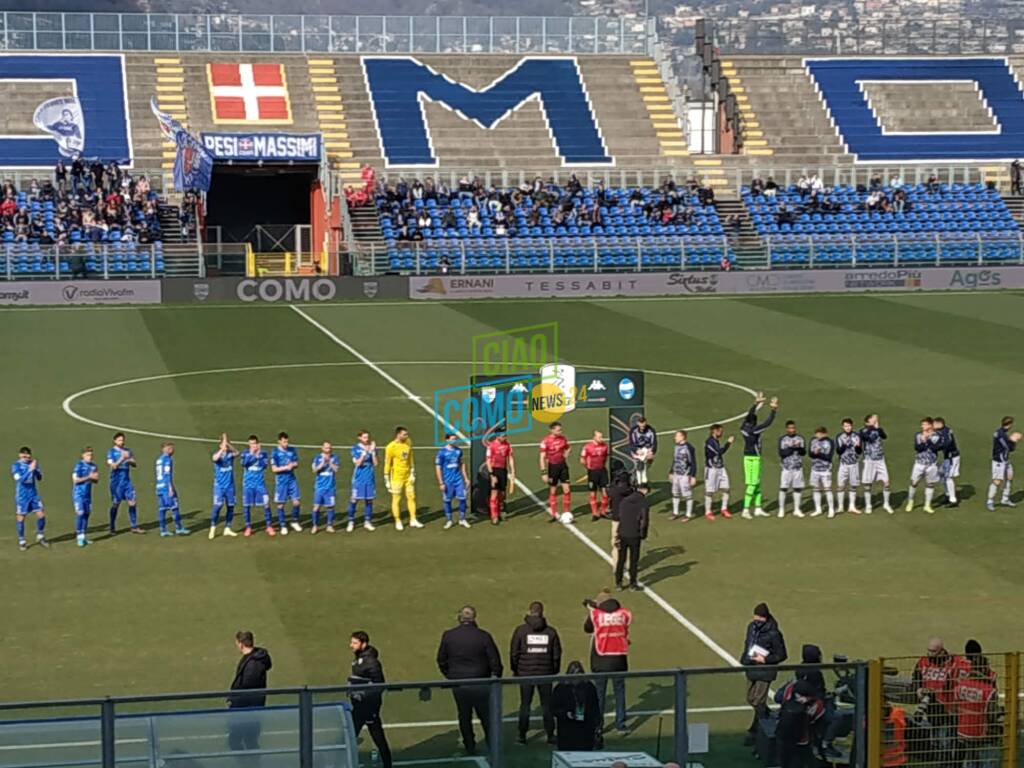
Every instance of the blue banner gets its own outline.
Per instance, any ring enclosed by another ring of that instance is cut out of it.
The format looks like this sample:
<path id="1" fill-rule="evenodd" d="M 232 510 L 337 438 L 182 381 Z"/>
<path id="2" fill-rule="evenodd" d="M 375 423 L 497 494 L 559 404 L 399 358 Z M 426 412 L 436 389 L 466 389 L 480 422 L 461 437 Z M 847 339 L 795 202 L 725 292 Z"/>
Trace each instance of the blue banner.
<path id="1" fill-rule="evenodd" d="M 173 170 L 174 186 L 178 191 L 191 190 L 208 191 L 211 183 L 213 164 L 213 159 L 198 140 L 193 136 L 177 121 L 157 107 L 155 98 L 151 98 L 151 109 L 158 121 L 162 132 L 176 147 L 176 157 Z"/>
<path id="2" fill-rule="evenodd" d="M 200 135 L 205 148 L 216 160 L 260 161 L 283 162 L 294 161 L 319 163 L 321 159 L 321 136 L 317 133 L 298 134 L 288 133 L 220 133 L 204 132 Z"/>

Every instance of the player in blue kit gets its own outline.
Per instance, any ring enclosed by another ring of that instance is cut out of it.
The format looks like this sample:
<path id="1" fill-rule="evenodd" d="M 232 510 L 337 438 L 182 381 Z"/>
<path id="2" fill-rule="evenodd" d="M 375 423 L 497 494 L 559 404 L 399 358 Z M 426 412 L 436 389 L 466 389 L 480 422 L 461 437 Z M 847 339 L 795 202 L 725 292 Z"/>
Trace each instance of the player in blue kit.
<path id="1" fill-rule="evenodd" d="M 466 492 L 469 482 L 467 471 L 463 459 L 462 450 L 456 443 L 457 435 L 450 433 L 445 435 L 446 445 L 437 452 L 435 460 L 435 475 L 442 493 L 446 520 L 444 527 L 445 531 L 453 526 L 453 516 L 452 503 L 456 498 L 459 502 L 459 526 L 469 528 L 470 524 L 466 519 Z"/>
<path id="2" fill-rule="evenodd" d="M 278 436 L 278 441 L 271 455 L 271 469 L 275 476 L 275 502 L 277 506 L 279 527 L 281 535 L 287 535 L 288 531 L 285 504 L 290 500 L 292 504 L 293 519 L 290 527 L 297 532 L 301 532 L 300 513 L 300 495 L 295 470 L 298 466 L 298 451 L 289 445 L 289 437 L 287 433 L 281 431 Z"/>
<path id="3" fill-rule="evenodd" d="M 72 498 L 76 519 L 76 539 L 79 547 L 84 547 L 91 543 L 86 537 L 92 503 L 92 486 L 99 481 L 99 473 L 93 460 L 94 456 L 92 447 L 85 447 L 82 451 L 80 459 L 73 468 L 72 479 Z"/>
<path id="4" fill-rule="evenodd" d="M 27 550 L 28 546 L 25 536 L 25 517 L 32 513 L 36 514 L 36 542 L 44 547 L 50 546 L 45 538 L 45 510 L 36 485 L 43 477 L 37 462 L 32 456 L 31 449 L 24 446 L 19 449 L 19 459 L 10 466 L 15 485 L 16 522 L 19 547 L 21 551 Z"/>
<path id="5" fill-rule="evenodd" d="M 253 434 L 248 437 L 248 450 L 241 455 L 240 461 L 243 471 L 243 500 L 245 528 L 244 537 L 252 537 L 251 516 L 252 507 L 262 505 L 265 512 L 266 533 L 272 537 L 276 535 L 274 528 L 269 495 L 265 481 L 265 472 L 270 463 L 267 452 L 262 449 L 258 436 Z"/>
<path id="6" fill-rule="evenodd" d="M 164 442 L 161 446 L 161 453 L 155 464 L 155 489 L 157 498 L 158 516 L 161 537 L 168 537 L 174 535 L 187 535 L 191 532 L 183 526 L 181 515 L 179 498 L 174 480 L 174 467 L 173 462 L 174 444 L 170 442 Z M 172 512 L 175 529 L 173 533 L 168 530 L 167 523 L 167 512 Z"/>
<path id="7" fill-rule="evenodd" d="M 109 518 L 109 529 L 111 534 L 116 533 L 116 519 L 121 502 L 127 502 L 131 532 L 137 534 L 146 533 L 138 524 L 135 490 L 130 477 L 130 469 L 137 466 L 133 452 L 125 446 L 125 433 L 119 432 L 113 436 L 113 445 L 107 453 L 107 464 L 110 469 L 110 478 L 109 483 L 111 499 Z"/>
<path id="8" fill-rule="evenodd" d="M 312 461 L 312 470 L 316 478 L 312 510 L 312 524 L 311 533 L 315 535 L 318 531 L 319 514 L 321 510 L 325 510 L 327 515 L 326 532 L 335 533 L 334 524 L 336 501 L 336 474 L 340 467 L 337 456 L 333 452 L 332 444 L 328 441 L 323 441 L 321 451 Z"/>
<path id="9" fill-rule="evenodd" d="M 221 509 L 226 507 L 225 524 L 223 531 L 223 537 L 236 537 L 237 533 L 232 530 L 232 526 L 236 497 L 234 479 L 234 462 L 239 454 L 230 442 L 226 433 L 222 433 L 217 451 L 212 454 L 212 461 L 214 466 L 213 489 L 213 507 L 211 513 L 211 520 L 208 538 L 214 540 Z"/>
<path id="10" fill-rule="evenodd" d="M 370 432 L 363 430 L 357 434 L 358 442 L 350 448 L 353 466 L 352 485 L 349 505 L 347 510 L 348 520 L 346 531 L 350 533 L 355 529 L 355 517 L 358 501 L 363 501 L 365 506 L 363 528 L 372 532 L 375 528 L 372 523 L 373 501 L 375 497 L 375 483 L 374 468 L 378 462 L 375 443 L 371 439 Z"/>

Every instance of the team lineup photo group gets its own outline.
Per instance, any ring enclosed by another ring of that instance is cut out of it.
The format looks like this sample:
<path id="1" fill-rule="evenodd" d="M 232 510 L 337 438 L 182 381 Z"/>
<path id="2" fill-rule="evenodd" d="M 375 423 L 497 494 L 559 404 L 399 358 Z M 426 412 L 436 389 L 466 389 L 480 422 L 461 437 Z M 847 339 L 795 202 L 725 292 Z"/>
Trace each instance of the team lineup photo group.
<path id="1" fill-rule="evenodd" d="M 833 437 L 826 425 L 816 426 L 809 441 L 789 419 L 776 443 L 780 469 L 776 514 L 781 519 L 790 508 L 794 517 L 872 513 L 876 490 L 884 512 L 895 513 L 885 444 L 889 437 L 876 414 L 868 414 L 859 428 L 847 417 Z M 253 515 L 263 511 L 263 530 L 268 537 L 302 532 L 300 457 L 283 430 L 269 453 L 255 434 L 239 450 L 224 433 L 212 455 L 213 490 L 208 536 L 235 537 L 236 462 L 241 468 L 242 536 L 255 534 Z M 408 428 L 397 426 L 393 438 L 382 451 L 365 429 L 346 453 L 352 481 L 343 525 L 349 534 L 359 525 L 372 532 L 379 469 L 391 502 L 391 521 L 397 531 L 425 526 L 417 517 L 415 451 Z M 575 483 L 586 482 L 591 518 L 615 517 L 616 493 L 649 493 L 658 451 L 658 432 L 640 415 L 630 429 L 626 448 L 633 465 L 610 476 L 608 465 L 611 447 L 600 429 L 582 447 L 578 460 L 585 472 Z M 961 458 L 953 428 L 941 417 L 924 417 L 913 439 L 910 478 L 904 510 L 912 512 L 921 486 L 924 512 L 934 513 L 936 486 L 944 492 L 943 504 L 958 507 L 957 487 Z M 758 393 L 740 425 L 743 470 L 742 518 L 766 517 L 763 486 L 764 437 L 775 422 L 780 400 Z M 443 500 L 444 528 L 471 527 L 466 513 L 474 491 L 458 434 L 448 433 L 434 457 L 432 474 Z M 548 488 L 549 522 L 573 523 L 571 443 L 556 420 L 538 446 L 539 475 Z M 116 534 L 119 508 L 126 504 L 130 533 L 144 534 L 132 472 L 140 463 L 119 431 L 105 456 L 110 498 L 108 532 Z M 731 481 L 725 458 L 736 439 L 719 424 L 711 424 L 704 442 L 703 511 L 705 519 L 730 518 Z M 343 464 L 332 442 L 324 441 L 308 466 L 313 486 L 309 533 L 336 533 L 338 476 Z M 19 548 L 27 550 L 26 519 L 35 515 L 37 544 L 46 547 L 46 513 L 39 486 L 43 479 L 40 463 L 26 445 L 12 466 Z M 498 431 L 486 443 L 486 463 L 479 468 L 491 524 L 505 520 L 505 503 L 517 483 L 515 452 L 506 434 Z M 693 520 L 700 474 L 697 452 L 686 430 L 674 431 L 667 475 L 673 520 Z M 174 443 L 167 441 L 155 460 L 154 489 L 160 536 L 188 535 L 175 482 Z M 991 475 L 985 507 L 1011 506 L 1012 454 L 1021 437 L 1011 416 L 1003 417 L 992 438 Z M 94 490 L 101 478 L 93 447 L 84 447 L 70 474 L 77 546 L 87 546 Z M 809 484 L 813 507 L 806 513 L 802 495 Z M 272 472 L 275 490 L 271 495 L 265 474 Z M 767 403 L 767 416 L 759 422 L 758 411 Z M 402 521 L 402 501 L 407 509 L 407 524 Z"/>

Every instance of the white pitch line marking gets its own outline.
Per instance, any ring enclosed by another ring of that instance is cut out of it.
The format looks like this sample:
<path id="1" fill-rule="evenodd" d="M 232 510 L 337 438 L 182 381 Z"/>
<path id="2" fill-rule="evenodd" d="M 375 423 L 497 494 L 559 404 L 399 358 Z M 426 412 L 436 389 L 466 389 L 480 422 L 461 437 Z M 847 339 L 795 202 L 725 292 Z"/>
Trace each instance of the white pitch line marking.
<path id="1" fill-rule="evenodd" d="M 399 381 L 345 341 L 298 306 L 292 305 L 291 309 L 305 319 L 336 344 L 363 362 L 407 397 L 429 413 L 433 419 L 447 427 L 442 418 L 432 408 L 416 398 L 415 394 Z M 651 588 L 641 583 L 642 591 L 677 622 L 695 636 L 710 650 L 731 666 L 740 667 L 740 662 L 696 625 L 666 601 Z M 573 525 L 563 526 L 600 557 L 611 565 L 612 558 L 592 540 Z M 546 510 L 546 506 L 527 486 L 517 479 L 516 484 L 525 495 L 533 500 L 542 510 Z"/>

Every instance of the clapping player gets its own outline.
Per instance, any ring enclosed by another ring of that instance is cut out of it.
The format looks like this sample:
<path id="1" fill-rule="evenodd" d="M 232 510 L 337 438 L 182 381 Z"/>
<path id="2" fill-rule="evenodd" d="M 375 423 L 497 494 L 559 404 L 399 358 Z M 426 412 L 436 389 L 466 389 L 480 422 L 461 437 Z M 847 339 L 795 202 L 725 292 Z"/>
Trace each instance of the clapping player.
<path id="1" fill-rule="evenodd" d="M 956 479 L 960 474 L 960 454 L 954 432 L 946 423 L 944 417 L 935 417 L 933 420 L 936 431 L 942 441 L 943 460 L 940 466 L 940 479 L 945 486 L 946 494 L 945 502 L 951 507 L 958 507 L 959 503 L 956 492 Z"/>
<path id="2" fill-rule="evenodd" d="M 168 537 L 174 535 L 188 535 L 190 531 L 183 526 L 180 510 L 180 502 L 174 480 L 173 456 L 174 452 L 174 444 L 170 442 L 164 442 L 161 446 L 161 453 L 158 457 L 155 464 L 155 488 L 157 500 L 159 528 L 161 537 Z M 169 510 L 172 514 L 175 525 L 175 530 L 173 534 L 167 529 L 167 514 Z"/>
<path id="3" fill-rule="evenodd" d="M 885 430 L 880 426 L 878 414 L 870 414 L 865 417 L 863 428 L 859 432 L 861 439 L 864 458 L 863 462 L 862 479 L 864 490 L 865 514 L 872 514 L 872 502 L 871 497 L 873 483 L 882 483 L 883 509 L 890 514 L 894 513 L 890 500 L 891 489 L 889 475 L 884 455 L 884 448 L 883 441 L 888 438 Z"/>
<path id="4" fill-rule="evenodd" d="M 810 482 L 815 510 L 810 517 L 816 517 L 822 515 L 822 493 L 825 493 L 828 509 L 828 518 L 832 519 L 835 515 L 835 509 L 832 488 L 832 462 L 834 454 L 834 443 L 828 435 L 827 427 L 819 426 L 815 431 L 815 436 L 810 443 L 809 452 L 811 463 Z"/>
<path id="5" fill-rule="evenodd" d="M 861 514 L 856 505 L 856 496 L 861 484 L 859 460 L 863 450 L 861 436 L 853 430 L 853 420 L 845 417 L 842 422 L 842 428 L 835 441 L 836 450 L 839 460 L 839 465 L 837 477 L 837 503 L 839 510 L 843 511 L 844 490 L 848 491 L 848 504 L 847 511 L 854 514 Z"/>
<path id="6" fill-rule="evenodd" d="M 377 464 L 376 445 L 367 430 L 362 430 L 357 433 L 357 443 L 351 447 L 351 456 L 353 469 L 350 500 L 347 512 L 348 516 L 347 532 L 351 533 L 354 529 L 357 506 L 359 501 L 364 502 L 364 529 L 371 532 L 376 530 L 372 523 L 373 503 L 375 496 L 375 479 L 374 468 Z"/>
<path id="7" fill-rule="evenodd" d="M 237 451 L 230 442 L 226 433 L 222 433 L 218 449 L 213 453 L 212 458 L 214 476 L 213 481 L 213 503 L 209 534 L 210 541 L 214 539 L 221 509 L 226 507 L 225 524 L 223 531 L 223 537 L 237 537 L 236 533 L 232 530 L 232 526 L 236 496 L 234 480 L 234 462 L 238 455 Z"/>
<path id="8" fill-rule="evenodd" d="M 751 506 L 754 506 L 754 516 L 761 517 L 769 516 L 762 510 L 762 492 L 761 488 L 762 468 L 762 435 L 773 422 L 778 409 L 778 398 L 773 397 L 770 403 L 770 413 L 765 421 L 758 425 L 756 413 L 758 409 L 767 400 L 762 392 L 758 392 L 753 403 L 745 417 L 740 429 L 744 442 L 743 454 L 745 490 L 742 517 L 751 520 Z"/>
<path id="9" fill-rule="evenodd" d="M 45 510 L 37 488 L 37 483 L 42 480 L 43 475 L 29 447 L 24 446 L 19 449 L 19 458 L 12 464 L 11 471 L 15 484 L 16 521 L 19 549 L 24 552 L 28 547 L 25 535 L 25 517 L 32 513 L 36 514 L 36 542 L 45 547 L 50 546 L 45 538 Z"/>
<path id="10" fill-rule="evenodd" d="M 242 454 L 240 462 L 243 469 L 243 506 L 245 527 L 244 536 L 249 538 L 252 534 L 251 515 L 253 506 L 264 506 L 266 531 L 270 537 L 277 535 L 274 528 L 269 495 L 265 481 L 265 472 L 270 463 L 267 452 L 262 449 L 258 436 L 253 434 L 248 437 L 248 450 Z"/>
<path id="11" fill-rule="evenodd" d="M 323 441 L 320 452 L 314 459 L 312 463 L 312 471 L 315 476 L 315 485 L 312 509 L 312 520 L 311 535 L 318 532 L 319 515 L 320 511 L 326 511 L 327 519 L 326 531 L 330 533 L 335 533 L 334 525 L 336 502 L 336 474 L 340 467 L 339 461 L 333 450 L 332 444 L 328 441 Z"/>
<path id="12" fill-rule="evenodd" d="M 117 432 L 113 438 L 113 445 L 107 453 L 107 464 L 110 469 L 109 483 L 111 498 L 109 521 L 109 530 L 112 535 L 116 532 L 116 520 L 120 504 L 127 501 L 131 533 L 144 534 L 145 530 L 138 526 L 135 490 L 130 475 L 130 470 L 137 465 L 133 452 L 125 446 L 125 433 Z"/>
<path id="13" fill-rule="evenodd" d="M 778 446 L 781 468 L 779 492 L 779 502 L 778 517 L 782 519 L 785 515 L 786 497 L 787 492 L 791 492 L 794 500 L 794 517 L 804 517 L 801 507 L 801 493 L 804 487 L 804 462 L 803 458 L 806 454 L 806 447 L 805 438 L 797 432 L 797 427 L 794 421 L 786 421 L 785 432 L 779 439 Z"/>
<path id="14" fill-rule="evenodd" d="M 459 503 L 459 526 L 469 528 L 470 524 L 466 519 L 467 502 L 466 497 L 469 480 L 462 454 L 462 450 L 456 443 L 457 437 L 453 432 L 445 435 L 445 444 L 438 452 L 435 459 L 435 476 L 442 494 L 446 522 L 443 529 L 448 530 L 453 526 L 452 514 L 452 502 L 457 499 Z"/>
<path id="15" fill-rule="evenodd" d="M 293 519 L 291 523 L 291 528 L 297 532 L 301 532 L 300 513 L 300 499 L 299 488 L 295 472 L 298 465 L 298 454 L 296 449 L 290 446 L 290 440 L 288 434 L 282 431 L 278 436 L 278 441 L 271 455 L 271 469 L 275 476 L 275 501 L 277 506 L 279 527 L 281 535 L 288 535 L 288 529 L 285 505 L 290 500 L 292 504 Z"/>
<path id="16" fill-rule="evenodd" d="M 92 488 L 99 480 L 99 474 L 93 460 L 94 456 L 92 447 L 85 447 L 81 453 L 81 457 L 73 469 L 72 477 L 73 489 L 72 496 L 76 519 L 76 537 L 78 546 L 83 547 L 91 543 L 87 538 L 87 533 L 92 501 Z"/>
<path id="17" fill-rule="evenodd" d="M 924 504 L 924 511 L 930 514 L 934 512 L 932 505 L 935 484 L 938 480 L 937 456 L 942 447 L 942 438 L 935 432 L 933 420 L 929 417 L 925 417 L 921 422 L 919 432 L 915 434 L 914 443 L 915 456 L 905 510 L 909 512 L 913 510 L 915 491 L 921 479 L 925 479 Z"/>
<path id="18" fill-rule="evenodd" d="M 550 522 L 557 522 L 557 490 L 560 485 L 562 492 L 563 512 L 571 512 L 570 482 L 567 459 L 572 447 L 562 433 L 562 425 L 557 421 L 549 424 L 549 433 L 540 444 L 539 464 L 542 478 L 549 486 L 549 500 Z"/>
<path id="19" fill-rule="evenodd" d="M 1010 462 L 1010 455 L 1015 449 L 1021 438 L 1021 433 L 1016 431 L 1011 432 L 1015 420 L 1009 416 L 1003 418 L 993 437 L 992 466 L 992 481 L 988 489 L 986 507 L 989 511 L 993 511 L 997 492 L 1002 487 L 1001 505 L 1008 506 L 1015 506 L 1011 499 L 1011 488 L 1013 477 L 1013 468 Z"/>
<path id="20" fill-rule="evenodd" d="M 716 493 L 721 493 L 721 505 L 720 510 L 723 517 L 731 519 L 731 514 L 728 508 L 730 484 L 728 472 L 724 463 L 724 455 L 736 439 L 732 435 L 722 444 L 723 428 L 721 424 L 713 424 L 709 430 L 709 436 L 704 443 L 705 457 L 705 516 L 709 521 L 715 518 L 712 508 L 713 498 Z"/>

